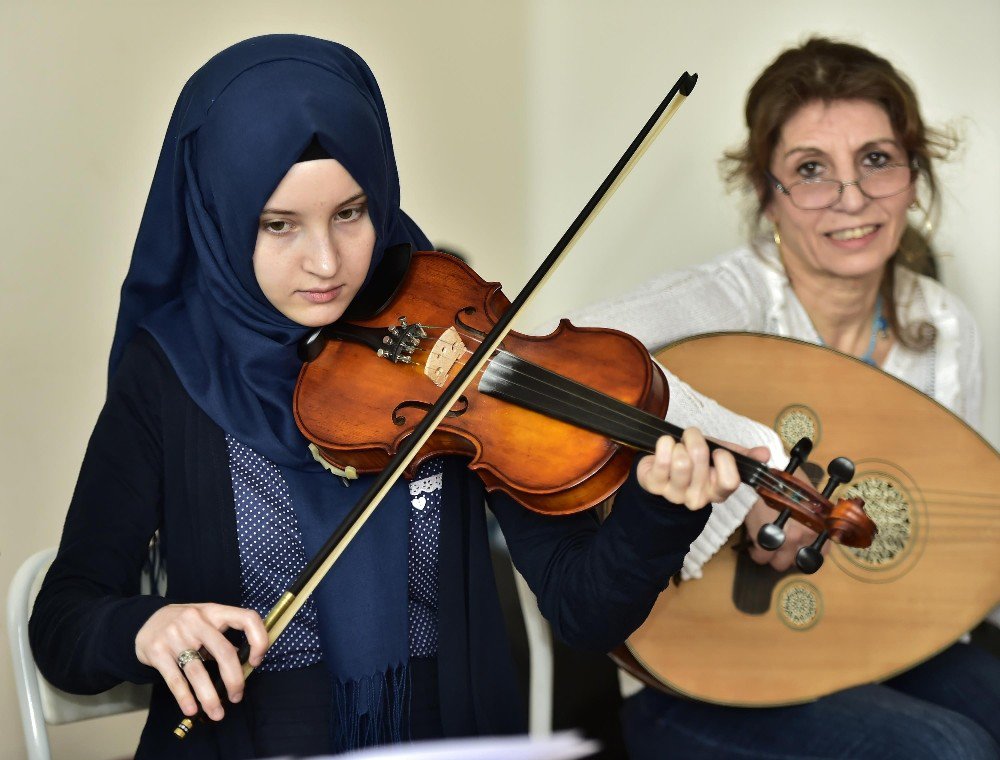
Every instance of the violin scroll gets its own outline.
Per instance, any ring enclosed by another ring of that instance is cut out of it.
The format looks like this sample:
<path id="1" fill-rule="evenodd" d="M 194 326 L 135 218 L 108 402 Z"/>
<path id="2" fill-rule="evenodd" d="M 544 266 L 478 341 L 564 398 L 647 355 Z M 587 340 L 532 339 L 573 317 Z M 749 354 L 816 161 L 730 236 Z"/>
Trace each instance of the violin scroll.
<path id="1" fill-rule="evenodd" d="M 809 574 L 815 573 L 823 564 L 822 548 L 828 540 L 854 547 L 869 546 L 877 532 L 875 524 L 863 510 L 864 501 L 857 497 L 839 500 L 835 506 L 829 499 L 838 486 L 853 479 L 855 468 L 853 462 L 845 457 L 838 457 L 831 461 L 827 469 L 829 479 L 821 493 L 811 486 L 794 478 L 792 474 L 807 458 L 812 448 L 811 440 L 803 437 L 790 451 L 790 461 L 785 471 L 769 470 L 770 482 L 759 486 L 757 490 L 764 502 L 780 512 L 775 521 L 761 527 L 756 542 L 764 549 L 774 551 L 785 542 L 784 525 L 791 516 L 817 533 L 817 537 L 811 545 L 803 547 L 796 554 L 796 565 L 800 571 Z"/>

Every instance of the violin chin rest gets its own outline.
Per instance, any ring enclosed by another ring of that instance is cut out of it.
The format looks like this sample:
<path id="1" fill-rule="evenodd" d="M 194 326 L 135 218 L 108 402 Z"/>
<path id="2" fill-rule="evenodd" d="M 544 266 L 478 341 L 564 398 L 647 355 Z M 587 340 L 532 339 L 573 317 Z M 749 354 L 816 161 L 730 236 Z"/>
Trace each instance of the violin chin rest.
<path id="1" fill-rule="evenodd" d="M 401 244 L 387 249 L 373 273 L 367 286 L 357 295 L 341 317 L 343 321 L 364 320 L 375 316 L 385 309 L 400 288 L 409 268 L 414 248 L 409 244 Z M 318 357 L 326 343 L 326 327 L 313 330 L 299 341 L 297 348 L 298 359 L 303 362 L 310 362 Z"/>
<path id="2" fill-rule="evenodd" d="M 411 244 L 400 244 L 386 249 L 381 260 L 372 274 L 367 285 L 357 294 L 341 318 L 349 321 L 362 320 L 376 316 L 388 305 L 400 287 L 410 266 L 413 250 Z"/>

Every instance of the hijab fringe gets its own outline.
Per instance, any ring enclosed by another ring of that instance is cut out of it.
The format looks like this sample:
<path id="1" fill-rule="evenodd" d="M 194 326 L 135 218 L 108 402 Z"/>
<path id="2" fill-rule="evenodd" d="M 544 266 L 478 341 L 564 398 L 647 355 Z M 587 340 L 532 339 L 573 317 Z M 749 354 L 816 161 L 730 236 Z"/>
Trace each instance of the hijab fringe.
<path id="1" fill-rule="evenodd" d="M 333 727 L 333 748 L 338 753 L 358 748 L 388 744 L 397 744 L 408 738 L 409 731 L 404 729 L 405 721 L 409 713 L 412 686 L 409 664 L 404 664 L 361 679 L 345 682 L 335 681 L 333 687 L 334 722 Z"/>

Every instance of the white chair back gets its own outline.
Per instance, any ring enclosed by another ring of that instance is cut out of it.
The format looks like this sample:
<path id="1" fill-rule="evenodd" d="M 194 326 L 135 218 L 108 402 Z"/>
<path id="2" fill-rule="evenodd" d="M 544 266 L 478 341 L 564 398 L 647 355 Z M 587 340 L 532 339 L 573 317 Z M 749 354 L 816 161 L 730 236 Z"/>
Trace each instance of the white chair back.
<path id="1" fill-rule="evenodd" d="M 56 553 L 54 548 L 43 550 L 28 558 L 17 571 L 10 586 L 7 601 L 7 620 L 15 682 L 20 708 L 28 760 L 50 760 L 50 750 L 47 726 L 67 723 L 148 708 L 150 687 L 124 683 L 108 691 L 95 695 L 74 695 L 60 690 L 48 683 L 37 669 L 30 648 L 28 637 L 28 619 L 43 578 Z"/>
<path id="2" fill-rule="evenodd" d="M 513 574 L 529 647 L 529 734 L 533 737 L 543 737 L 552 735 L 554 685 L 554 659 L 551 629 L 539 610 L 536 597 L 521 574 L 514 567 Z"/>

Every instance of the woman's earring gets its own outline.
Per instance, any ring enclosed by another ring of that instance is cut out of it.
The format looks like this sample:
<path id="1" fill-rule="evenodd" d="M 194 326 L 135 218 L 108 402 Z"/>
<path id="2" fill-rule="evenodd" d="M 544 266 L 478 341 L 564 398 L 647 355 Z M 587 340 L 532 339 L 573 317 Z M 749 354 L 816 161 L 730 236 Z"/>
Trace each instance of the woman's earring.
<path id="1" fill-rule="evenodd" d="M 925 210 L 919 200 L 915 198 L 909 206 L 909 209 L 922 212 L 924 217 L 920 230 L 922 235 L 928 238 L 932 236 L 934 229 L 934 225 L 929 213 Z"/>
<path id="2" fill-rule="evenodd" d="M 781 238 L 779 230 L 776 224 L 772 228 L 772 237 L 775 245 L 780 251 L 781 245 Z"/>

